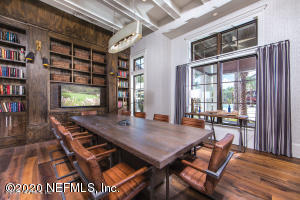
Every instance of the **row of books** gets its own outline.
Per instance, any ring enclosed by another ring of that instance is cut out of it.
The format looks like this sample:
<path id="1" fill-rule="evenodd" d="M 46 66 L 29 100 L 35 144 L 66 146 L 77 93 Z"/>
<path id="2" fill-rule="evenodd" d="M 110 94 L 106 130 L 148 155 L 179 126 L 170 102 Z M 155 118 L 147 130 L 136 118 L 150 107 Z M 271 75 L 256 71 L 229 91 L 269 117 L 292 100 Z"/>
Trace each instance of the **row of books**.
<path id="1" fill-rule="evenodd" d="M 21 112 L 25 111 L 25 107 L 23 103 L 21 102 L 1 102 L 0 105 L 0 112 Z"/>
<path id="2" fill-rule="evenodd" d="M 21 85 L 4 85 L 0 84 L 0 95 L 25 95 L 25 86 Z"/>
<path id="3" fill-rule="evenodd" d="M 10 67 L 4 66 L 0 66 L 0 76 L 5 77 L 23 78 L 24 78 L 24 71 L 21 69 Z"/>
<path id="4" fill-rule="evenodd" d="M 128 72 L 126 71 L 119 70 L 118 75 L 119 76 L 123 78 L 127 78 L 128 74 Z"/>
<path id="5" fill-rule="evenodd" d="M 126 68 L 127 68 L 127 61 L 119 60 L 119 67 Z"/>
<path id="6" fill-rule="evenodd" d="M 128 98 L 128 92 L 124 91 L 118 91 L 118 97 L 123 98 Z"/>
<path id="7" fill-rule="evenodd" d="M 0 39 L 3 40 L 4 40 L 16 43 L 20 43 L 19 39 L 16 33 L 9 32 L 5 31 L 1 31 L 0 34 Z"/>
<path id="8" fill-rule="evenodd" d="M 18 51 L 2 48 L 0 48 L 0 58 L 8 59 L 12 60 L 16 60 L 19 61 L 20 59 L 20 53 Z"/>
<path id="9" fill-rule="evenodd" d="M 118 108 L 127 107 L 127 101 L 122 102 L 124 101 L 118 101 Z"/>
<path id="10" fill-rule="evenodd" d="M 128 81 L 124 81 L 120 80 L 118 82 L 118 87 L 121 88 L 128 88 Z"/>

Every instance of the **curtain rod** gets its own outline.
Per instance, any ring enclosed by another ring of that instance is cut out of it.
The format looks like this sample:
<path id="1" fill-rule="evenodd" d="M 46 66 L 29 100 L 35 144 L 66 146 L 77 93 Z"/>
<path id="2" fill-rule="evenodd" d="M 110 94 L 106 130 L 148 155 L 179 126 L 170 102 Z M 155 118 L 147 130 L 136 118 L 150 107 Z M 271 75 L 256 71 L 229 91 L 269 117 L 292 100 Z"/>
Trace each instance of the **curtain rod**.
<path id="1" fill-rule="evenodd" d="M 289 39 L 285 40 L 280 41 L 267 44 L 258 46 L 256 46 L 244 49 L 239 50 L 232 52 L 222 54 L 214 56 L 209 57 L 187 63 L 184 64 L 190 65 L 195 64 L 199 62 L 202 62 L 212 60 L 218 59 L 223 57 L 232 55 L 241 53 L 247 51 L 249 51 L 249 54 L 252 54 L 251 50 L 256 50 L 261 47 L 277 44 L 283 42 L 289 42 Z"/>

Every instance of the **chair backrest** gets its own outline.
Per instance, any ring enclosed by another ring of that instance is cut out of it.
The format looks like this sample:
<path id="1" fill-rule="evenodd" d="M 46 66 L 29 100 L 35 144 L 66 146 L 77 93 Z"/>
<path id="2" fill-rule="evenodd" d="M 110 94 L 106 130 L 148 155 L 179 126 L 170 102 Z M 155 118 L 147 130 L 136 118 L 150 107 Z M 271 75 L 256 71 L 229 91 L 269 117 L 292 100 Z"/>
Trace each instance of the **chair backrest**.
<path id="1" fill-rule="evenodd" d="M 71 134 L 68 130 L 66 130 L 64 126 L 60 125 L 59 124 L 58 129 L 59 134 L 60 134 L 65 146 L 67 147 L 70 152 L 72 152 L 72 148 L 70 142 L 72 139 L 73 141 L 73 138 Z"/>
<path id="2" fill-rule="evenodd" d="M 188 126 L 199 128 L 203 128 L 204 130 L 205 126 L 205 121 L 200 119 L 189 118 L 187 117 L 183 117 L 182 120 L 181 124 L 187 126 Z"/>
<path id="3" fill-rule="evenodd" d="M 61 137 L 59 131 L 58 132 L 58 127 L 60 124 L 60 122 L 53 116 L 48 117 L 50 118 L 51 129 L 52 128 L 53 128 L 54 134 L 56 137 L 59 136 Z"/>
<path id="4" fill-rule="evenodd" d="M 140 118 L 145 118 L 146 117 L 146 113 L 144 112 L 135 112 L 134 115 L 135 117 Z"/>
<path id="5" fill-rule="evenodd" d="M 130 116 L 131 115 L 130 111 L 126 111 L 122 110 L 121 113 L 121 115 Z"/>
<path id="6" fill-rule="evenodd" d="M 85 148 L 83 146 L 77 139 L 73 139 L 71 143 L 72 148 L 79 166 L 82 171 L 84 175 L 90 183 L 93 183 L 97 191 L 101 191 L 101 184 L 102 182 L 105 186 L 106 185 L 105 180 L 103 177 L 101 169 L 96 159 L 95 155 L 90 152 Z"/>
<path id="7" fill-rule="evenodd" d="M 81 112 L 81 116 L 92 115 L 97 115 L 97 111 L 96 110 L 93 110 L 89 111 L 83 111 Z"/>
<path id="8" fill-rule="evenodd" d="M 227 134 L 224 138 L 215 144 L 212 152 L 208 167 L 208 170 L 215 172 L 219 169 L 226 160 L 227 157 L 231 147 L 234 137 L 235 136 L 231 134 Z M 217 184 L 223 175 L 223 174 L 225 170 L 223 170 L 221 174 L 219 179 L 216 179 L 210 176 L 206 176 L 205 188 L 210 195 L 214 190 Z"/>
<path id="9" fill-rule="evenodd" d="M 153 120 L 165 122 L 169 122 L 169 116 L 167 115 L 158 114 L 154 114 Z"/>

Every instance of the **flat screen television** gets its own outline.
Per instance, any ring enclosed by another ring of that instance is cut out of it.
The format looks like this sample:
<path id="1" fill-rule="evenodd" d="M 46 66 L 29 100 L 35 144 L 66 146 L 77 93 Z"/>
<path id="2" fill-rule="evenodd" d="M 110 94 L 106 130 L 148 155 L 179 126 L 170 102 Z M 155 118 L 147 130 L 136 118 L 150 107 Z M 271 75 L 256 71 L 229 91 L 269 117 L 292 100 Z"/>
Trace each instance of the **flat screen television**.
<path id="1" fill-rule="evenodd" d="M 83 107 L 100 106 L 100 88 L 98 87 L 83 86 L 77 85 L 61 85 L 61 107 Z"/>

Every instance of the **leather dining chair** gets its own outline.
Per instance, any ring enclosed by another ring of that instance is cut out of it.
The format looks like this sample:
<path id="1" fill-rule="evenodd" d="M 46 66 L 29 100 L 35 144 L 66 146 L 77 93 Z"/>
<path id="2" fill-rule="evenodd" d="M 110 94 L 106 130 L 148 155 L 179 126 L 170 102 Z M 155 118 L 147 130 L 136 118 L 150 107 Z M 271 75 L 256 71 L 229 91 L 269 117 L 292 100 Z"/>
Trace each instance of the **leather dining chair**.
<path id="1" fill-rule="evenodd" d="M 200 119 L 189 118 L 187 117 L 183 117 L 181 123 L 182 125 L 187 126 L 198 128 L 203 128 L 204 130 L 205 126 L 205 121 Z M 193 149 L 193 154 L 196 155 L 197 146 L 196 145 Z"/>
<path id="2" fill-rule="evenodd" d="M 135 117 L 140 118 L 145 118 L 146 117 L 146 113 L 144 112 L 135 112 L 134 115 Z"/>
<path id="3" fill-rule="evenodd" d="M 181 124 L 187 126 L 188 126 L 199 128 L 203 128 L 204 130 L 205 126 L 205 121 L 200 119 L 189 118 L 187 117 L 183 117 L 182 120 Z"/>
<path id="4" fill-rule="evenodd" d="M 231 158 L 233 154 L 230 150 L 234 136 L 231 134 L 227 134 L 225 137 L 214 145 L 209 162 L 208 163 L 198 158 L 197 158 L 192 162 L 187 161 L 182 159 L 182 163 L 187 166 L 180 174 L 181 178 L 190 185 L 197 190 L 207 195 L 211 195 L 213 193 L 216 186 L 222 177 L 224 173 L 225 169 Z"/>
<path id="5" fill-rule="evenodd" d="M 65 153 L 72 166 L 73 164 L 74 158 L 74 154 L 71 146 L 70 143 L 72 140 L 78 140 L 82 143 L 87 144 L 85 143 L 90 143 L 90 139 L 94 136 L 92 135 L 88 135 L 85 133 L 81 133 L 73 134 L 66 130 L 64 126 L 60 125 L 57 126 L 57 131 L 59 135 L 61 138 L 60 142 L 61 146 Z M 105 142 L 104 144 L 96 145 L 88 147 L 85 148 L 95 154 L 104 153 L 104 152 L 108 154 L 112 153 L 112 152 L 116 151 L 116 149 L 108 150 L 103 148 L 108 145 Z M 63 176 L 59 176 L 57 170 L 56 166 L 65 163 L 65 161 L 61 161 L 63 162 L 56 163 L 53 165 L 56 177 L 59 180 L 68 176 L 72 175 L 76 173 L 76 171 L 72 171 L 69 173 Z"/>
<path id="6" fill-rule="evenodd" d="M 120 200 L 129 200 L 133 198 L 141 191 L 149 185 L 144 174 L 148 171 L 148 167 L 143 167 L 138 170 L 135 170 L 125 163 L 120 163 L 105 171 L 102 170 L 97 161 L 104 158 L 93 154 L 84 148 L 81 143 L 77 140 L 73 140 L 71 144 L 75 154 L 76 160 L 74 163 L 75 168 L 80 176 L 82 182 L 86 185 L 93 183 L 95 188 L 98 192 L 90 192 L 92 199 Z M 102 191 L 102 183 L 106 186 L 115 186 L 119 192 L 108 192 Z"/>
<path id="7" fill-rule="evenodd" d="M 165 122 L 169 122 L 169 116 L 167 115 L 158 114 L 154 114 L 153 120 Z"/>

